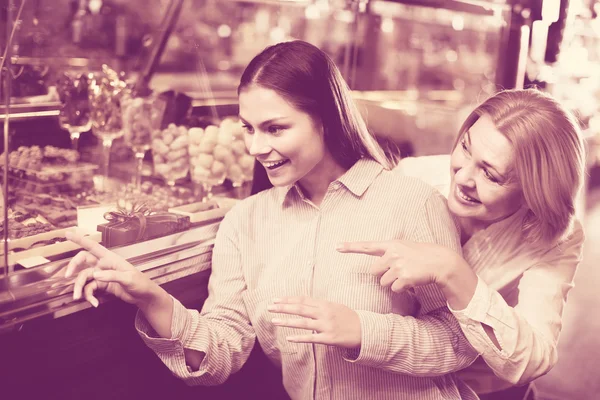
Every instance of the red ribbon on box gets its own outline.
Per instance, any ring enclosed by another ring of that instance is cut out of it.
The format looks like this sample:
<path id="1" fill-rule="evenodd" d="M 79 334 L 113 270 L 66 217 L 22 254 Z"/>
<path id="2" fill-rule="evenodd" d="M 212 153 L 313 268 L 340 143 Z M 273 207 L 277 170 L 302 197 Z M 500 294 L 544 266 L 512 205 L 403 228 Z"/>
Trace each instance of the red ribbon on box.
<path id="1" fill-rule="evenodd" d="M 112 224 L 110 228 L 116 228 L 122 225 L 127 224 L 131 221 L 137 219 L 139 222 L 139 228 L 137 236 L 135 240 L 136 242 L 142 239 L 145 232 L 147 224 L 147 220 L 146 217 L 151 215 L 151 211 L 146 205 L 137 205 L 133 204 L 131 212 L 124 208 L 120 208 L 115 211 L 107 212 L 104 214 L 104 218 Z"/>
<path id="2" fill-rule="evenodd" d="M 108 212 L 104 214 L 104 218 L 109 222 L 106 224 L 98 225 L 98 231 L 102 232 L 102 242 L 109 247 L 123 245 L 155 238 L 188 229 L 190 225 L 190 217 L 166 212 L 152 213 L 150 209 L 143 204 L 138 206 L 134 204 L 130 210 L 121 207 L 114 211 Z"/>

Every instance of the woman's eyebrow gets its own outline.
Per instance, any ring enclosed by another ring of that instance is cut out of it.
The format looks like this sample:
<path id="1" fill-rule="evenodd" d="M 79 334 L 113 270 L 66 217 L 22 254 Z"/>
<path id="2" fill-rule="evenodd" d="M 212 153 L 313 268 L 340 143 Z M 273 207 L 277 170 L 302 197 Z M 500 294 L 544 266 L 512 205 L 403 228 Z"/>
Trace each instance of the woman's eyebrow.
<path id="1" fill-rule="evenodd" d="M 260 127 L 264 127 L 272 124 L 273 123 L 286 118 L 287 117 L 280 116 L 282 117 L 277 117 L 264 121 L 259 124 Z M 246 121 L 240 114 L 239 117 L 240 119 L 244 124 L 252 126 L 251 125 L 251 124 Z"/>
<path id="2" fill-rule="evenodd" d="M 482 164 L 488 168 L 494 170 L 494 171 L 498 176 L 501 180 L 506 180 L 506 178 L 505 174 L 499 172 L 498 168 L 486 161 L 482 160 Z"/>

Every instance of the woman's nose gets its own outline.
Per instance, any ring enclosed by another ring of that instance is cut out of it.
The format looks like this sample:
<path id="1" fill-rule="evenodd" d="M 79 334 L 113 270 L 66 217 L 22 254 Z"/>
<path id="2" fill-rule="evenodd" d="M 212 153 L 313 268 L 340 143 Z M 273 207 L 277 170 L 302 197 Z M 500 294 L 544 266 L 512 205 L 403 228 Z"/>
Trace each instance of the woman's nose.
<path id="1" fill-rule="evenodd" d="M 257 131 L 253 134 L 248 136 L 246 141 L 246 145 L 248 149 L 249 155 L 255 156 L 268 153 L 270 149 L 268 142 L 268 138 L 263 134 Z"/>
<path id="2" fill-rule="evenodd" d="M 474 166 L 469 163 L 465 163 L 455 170 L 455 182 L 461 186 L 470 187 L 474 187 L 475 183 L 474 176 L 475 170 Z"/>

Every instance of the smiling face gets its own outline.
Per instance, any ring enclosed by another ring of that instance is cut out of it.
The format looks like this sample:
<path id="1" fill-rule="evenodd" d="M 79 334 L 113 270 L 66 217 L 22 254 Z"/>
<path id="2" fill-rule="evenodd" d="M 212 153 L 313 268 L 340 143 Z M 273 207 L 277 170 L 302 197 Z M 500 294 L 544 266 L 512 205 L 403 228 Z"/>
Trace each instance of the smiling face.
<path id="1" fill-rule="evenodd" d="M 304 189 L 310 191 L 315 180 L 327 179 L 333 170 L 341 168 L 335 163 L 324 142 L 322 125 L 318 123 L 308 114 L 295 108 L 276 92 L 256 85 L 252 85 L 242 90 L 239 96 L 239 112 L 244 128 L 244 136 L 247 149 L 266 169 L 269 179 L 274 186 L 284 186 L 293 184 L 300 181 Z"/>
<path id="2" fill-rule="evenodd" d="M 476 229 L 482 229 L 513 214 L 524 204 L 521 187 L 514 174 L 514 152 L 513 147 L 509 140 L 498 130 L 490 117 L 484 114 L 465 133 L 452 153 L 451 162 L 451 187 L 448 199 L 448 205 L 451 211 L 464 222 Z"/>

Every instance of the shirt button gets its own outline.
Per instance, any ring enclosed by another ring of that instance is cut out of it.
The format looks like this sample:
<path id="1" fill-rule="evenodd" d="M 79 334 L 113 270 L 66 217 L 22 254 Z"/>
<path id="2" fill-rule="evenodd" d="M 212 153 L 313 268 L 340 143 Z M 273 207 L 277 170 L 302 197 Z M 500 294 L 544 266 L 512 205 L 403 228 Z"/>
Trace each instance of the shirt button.
<path id="1" fill-rule="evenodd" d="M 334 190 L 338 190 L 340 187 L 340 183 L 338 182 L 333 182 L 331 186 L 332 189 Z"/>

